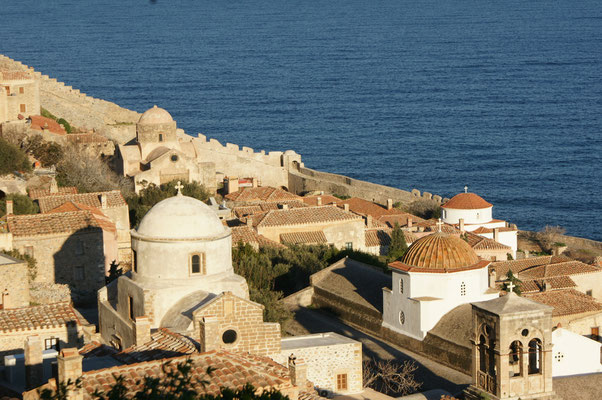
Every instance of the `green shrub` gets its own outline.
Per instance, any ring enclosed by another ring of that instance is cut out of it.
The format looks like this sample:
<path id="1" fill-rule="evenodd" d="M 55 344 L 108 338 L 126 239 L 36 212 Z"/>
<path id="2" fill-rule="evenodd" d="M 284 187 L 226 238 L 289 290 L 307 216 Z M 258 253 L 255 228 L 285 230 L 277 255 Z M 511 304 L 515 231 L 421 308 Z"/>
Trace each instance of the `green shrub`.
<path id="1" fill-rule="evenodd" d="M 26 152 L 14 145 L 7 142 L 4 139 L 0 138 L 0 175 L 16 172 L 31 172 L 31 164 L 27 156 Z"/>
<path id="2" fill-rule="evenodd" d="M 391 233 L 391 241 L 387 255 L 389 260 L 392 261 L 398 260 L 402 258 L 406 252 L 408 248 L 405 236 L 398 223 L 396 222 L 393 229 Z"/>
<path id="3" fill-rule="evenodd" d="M 68 134 L 72 133 L 73 129 L 69 123 L 64 119 L 63 118 L 59 118 L 57 121 L 58 124 L 63 125 L 63 126 L 65 130 Z"/>
<path id="4" fill-rule="evenodd" d="M 20 215 L 35 214 L 39 212 L 39 208 L 37 204 L 28 196 L 19 194 L 8 194 L 4 199 L 0 200 L 0 215 L 6 215 L 6 200 L 13 200 L 13 215 Z"/>
<path id="5" fill-rule="evenodd" d="M 49 118 L 56 121 L 57 119 L 57 117 L 55 116 L 47 110 L 45 108 L 41 107 L 41 115 L 44 117 Z"/>

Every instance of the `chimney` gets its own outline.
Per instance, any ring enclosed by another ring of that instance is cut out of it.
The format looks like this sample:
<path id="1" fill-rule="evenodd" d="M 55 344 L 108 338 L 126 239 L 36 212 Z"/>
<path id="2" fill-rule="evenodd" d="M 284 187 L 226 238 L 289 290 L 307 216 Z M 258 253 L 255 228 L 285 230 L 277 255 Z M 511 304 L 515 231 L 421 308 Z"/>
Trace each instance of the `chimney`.
<path id="1" fill-rule="evenodd" d="M 135 345 L 139 346 L 151 341 L 151 327 L 149 319 L 147 316 L 140 316 L 136 317 L 134 327 Z"/>
<path id="2" fill-rule="evenodd" d="M 549 290 L 549 285 L 547 281 L 544 281 L 542 287 L 542 291 L 544 291 L 544 292 Z"/>
<path id="3" fill-rule="evenodd" d="M 7 215 L 11 215 L 14 213 L 13 200 L 6 200 L 6 213 Z"/>
<path id="4" fill-rule="evenodd" d="M 58 382 L 63 382 L 67 383 L 69 381 L 74 382 L 82 376 L 82 361 L 83 357 L 79 354 L 76 348 L 67 348 L 60 351 L 59 355 L 57 356 L 58 372 Z M 70 398 L 76 398 L 76 396 Z"/>
<path id="5" fill-rule="evenodd" d="M 413 226 L 413 221 L 411 217 L 408 217 L 407 222 L 407 226 L 408 228 L 412 228 Z"/>
<path id="6" fill-rule="evenodd" d="M 296 386 L 304 389 L 307 384 L 307 366 L 304 360 L 300 358 L 295 358 L 294 354 L 290 354 L 288 361 L 288 365 L 291 383 Z"/>
<path id="7" fill-rule="evenodd" d="M 373 217 L 371 215 L 367 215 L 366 218 L 366 227 L 368 228 L 372 227 L 373 221 Z"/>
<path id="8" fill-rule="evenodd" d="M 465 231 L 464 224 L 464 220 L 465 219 L 461 218 L 459 220 L 459 229 L 462 233 L 463 232 Z"/>
<path id="9" fill-rule="evenodd" d="M 495 288 L 496 286 L 496 271 L 495 269 L 491 269 L 489 272 L 489 288 Z"/>
<path id="10" fill-rule="evenodd" d="M 493 231 L 493 239 L 494 241 L 499 242 L 499 228 L 494 228 Z"/>
<path id="11" fill-rule="evenodd" d="M 387 210 L 391 210 L 393 207 L 393 200 L 391 199 L 387 199 Z"/>
<path id="12" fill-rule="evenodd" d="M 278 208 L 282 210 L 287 210 L 289 209 L 289 205 L 285 203 L 280 203 L 282 204 L 278 204 Z"/>
<path id="13" fill-rule="evenodd" d="M 349 204 L 345 203 L 347 204 L 344 204 L 344 210 L 348 212 L 349 210 Z"/>
<path id="14" fill-rule="evenodd" d="M 253 224 L 253 220 L 251 215 L 248 215 L 246 218 L 246 225 L 251 228 L 252 228 Z"/>
<path id="15" fill-rule="evenodd" d="M 238 177 L 228 177 L 224 179 L 225 183 L 226 194 L 237 192 L 239 189 L 239 184 Z"/>
<path id="16" fill-rule="evenodd" d="M 254 178 L 251 178 L 252 183 L 252 187 L 255 188 L 259 187 L 258 186 L 258 179 L 253 177 Z"/>
<path id="17" fill-rule="evenodd" d="M 51 194 L 55 194 L 58 193 L 58 185 L 56 180 L 53 176 L 50 183 L 50 192 Z"/>
<path id="18" fill-rule="evenodd" d="M 35 335 L 36 336 L 28 336 L 25 342 L 24 350 L 25 366 L 26 390 L 31 390 L 40 386 L 44 383 L 43 374 L 43 353 L 41 340 L 39 336 Z"/>
<path id="19" fill-rule="evenodd" d="M 317 197 L 317 206 L 322 206 L 322 199 L 321 197 Z"/>
<path id="20" fill-rule="evenodd" d="M 101 203 L 101 207 L 102 209 L 106 209 L 107 207 L 107 197 L 106 193 L 102 193 L 104 194 L 101 194 L 100 199 Z"/>

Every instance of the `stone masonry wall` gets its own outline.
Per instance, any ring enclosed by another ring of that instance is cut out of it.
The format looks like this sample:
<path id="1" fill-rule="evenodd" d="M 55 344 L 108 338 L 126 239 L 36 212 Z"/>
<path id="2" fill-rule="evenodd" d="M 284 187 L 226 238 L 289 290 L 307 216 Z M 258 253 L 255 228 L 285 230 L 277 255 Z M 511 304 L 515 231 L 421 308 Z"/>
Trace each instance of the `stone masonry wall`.
<path id="1" fill-rule="evenodd" d="M 26 262 L 18 262 L 16 263 L 0 265 L 0 296 L 4 293 L 8 293 L 8 296 L 3 299 L 2 304 L 4 309 L 29 306 L 30 298 L 28 275 L 28 268 Z"/>
<path id="2" fill-rule="evenodd" d="M 357 393 L 361 392 L 363 387 L 362 376 L 362 344 L 358 342 L 353 343 L 342 343 L 325 346 L 303 347 L 284 350 L 279 354 L 270 356 L 277 362 L 283 365 L 287 365 L 289 356 L 292 354 L 298 359 L 304 360 L 307 366 L 307 377 L 318 389 L 340 394 Z M 337 390 L 337 374 L 347 374 L 347 378 L 348 390 Z M 283 338 L 283 343 L 287 340 Z M 292 340 L 297 339 L 293 336 Z"/>
<path id="3" fill-rule="evenodd" d="M 78 326 L 74 325 L 69 326 L 61 326 L 45 329 L 18 330 L 7 332 L 0 332 L 0 365 L 4 364 L 4 356 L 22 353 L 24 349 L 24 344 L 27 337 L 33 335 L 39 335 L 43 346 L 45 339 L 55 338 L 59 338 L 59 345 L 61 348 L 72 347 L 80 347 L 83 343 L 83 332 Z"/>

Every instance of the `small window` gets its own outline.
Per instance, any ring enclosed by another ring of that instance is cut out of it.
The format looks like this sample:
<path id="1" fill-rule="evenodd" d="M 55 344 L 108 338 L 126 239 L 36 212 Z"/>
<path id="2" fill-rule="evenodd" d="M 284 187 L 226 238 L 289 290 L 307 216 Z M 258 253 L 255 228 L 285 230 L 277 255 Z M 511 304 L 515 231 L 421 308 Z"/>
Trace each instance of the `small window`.
<path id="1" fill-rule="evenodd" d="M 45 339 L 45 350 L 53 349 L 58 351 L 59 349 L 59 343 L 58 338 L 49 338 Z"/>
<path id="2" fill-rule="evenodd" d="M 399 321 L 401 325 L 404 325 L 405 321 L 405 315 L 403 311 L 400 311 L 399 314 Z"/>
<path id="3" fill-rule="evenodd" d="M 591 296 L 593 296 L 593 291 L 591 290 L 587 290 L 586 293 L 586 295 Z"/>
<path id="4" fill-rule="evenodd" d="M 229 329 L 224 332 L 222 336 L 222 340 L 224 344 L 232 344 L 236 342 L 237 338 L 237 333 L 234 329 Z"/>
<path id="5" fill-rule="evenodd" d="M 129 318 L 133 321 L 135 320 L 134 311 L 134 300 L 132 296 L 128 296 L 128 310 Z"/>
<path id="6" fill-rule="evenodd" d="M 348 390 L 348 383 L 347 374 L 337 374 L 337 390 L 340 391 L 344 391 Z"/>
<path id="7" fill-rule="evenodd" d="M 190 270 L 191 274 L 205 274 L 205 260 L 204 253 L 196 253 L 191 255 L 190 260 Z"/>
<path id="8" fill-rule="evenodd" d="M 25 255 L 29 257 L 34 257 L 34 250 L 33 246 L 25 246 L 24 251 Z"/>
<path id="9" fill-rule="evenodd" d="M 466 296 L 466 286 L 465 282 L 463 282 L 461 283 L 460 292 L 461 296 Z"/>
<path id="10" fill-rule="evenodd" d="M 345 248 L 348 250 L 352 250 L 353 248 L 353 243 L 351 242 L 346 242 L 345 244 Z"/>
<path id="11" fill-rule="evenodd" d="M 592 327 L 591 330 L 591 339 L 595 340 L 599 340 L 600 338 L 599 331 L 599 327 Z"/>
<path id="12" fill-rule="evenodd" d="M 83 255 L 84 253 L 84 244 L 82 240 L 78 240 L 75 244 L 75 254 L 78 255 Z"/>
<path id="13" fill-rule="evenodd" d="M 83 281 L 85 278 L 85 274 L 84 267 L 82 266 L 75 266 L 74 269 L 74 280 L 77 281 Z"/>
<path id="14" fill-rule="evenodd" d="M 403 294 L 404 290 L 404 286 L 403 279 L 400 278 L 399 281 L 399 293 L 402 294 Z"/>
<path id="15" fill-rule="evenodd" d="M 163 134 L 159 134 L 158 138 L 159 142 L 162 142 L 163 140 Z"/>
<path id="16" fill-rule="evenodd" d="M 476 216 L 477 219 L 480 219 L 480 213 L 477 213 Z"/>
<path id="17" fill-rule="evenodd" d="M 19 89 L 19 93 L 22 94 L 24 94 L 24 87 L 20 87 Z"/>
<path id="18" fill-rule="evenodd" d="M 132 249 L 132 267 L 133 271 L 137 273 L 137 253 L 136 251 Z"/>
<path id="19" fill-rule="evenodd" d="M 20 112 L 26 112 L 26 105 L 24 104 L 20 104 Z"/>

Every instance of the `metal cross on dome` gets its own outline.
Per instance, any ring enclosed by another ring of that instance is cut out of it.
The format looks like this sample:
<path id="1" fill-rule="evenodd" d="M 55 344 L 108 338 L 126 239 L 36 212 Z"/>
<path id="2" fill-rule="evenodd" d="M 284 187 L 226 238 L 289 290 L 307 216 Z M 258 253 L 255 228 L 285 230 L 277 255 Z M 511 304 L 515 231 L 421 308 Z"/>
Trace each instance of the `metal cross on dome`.
<path id="1" fill-rule="evenodd" d="M 437 223 L 436 224 L 438 227 L 438 232 L 442 232 L 442 227 L 443 223 L 441 218 L 439 218 Z"/>
<path id="2" fill-rule="evenodd" d="M 181 181 L 178 181 L 176 186 L 175 187 L 177 190 L 177 195 L 181 196 L 182 195 L 181 190 L 184 187 L 181 183 Z"/>
<path id="3" fill-rule="evenodd" d="M 467 193 L 468 187 L 469 186 L 464 186 L 465 193 Z"/>

